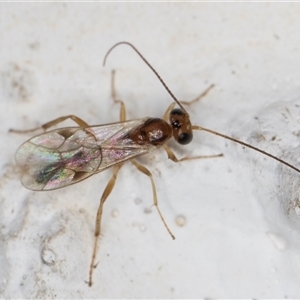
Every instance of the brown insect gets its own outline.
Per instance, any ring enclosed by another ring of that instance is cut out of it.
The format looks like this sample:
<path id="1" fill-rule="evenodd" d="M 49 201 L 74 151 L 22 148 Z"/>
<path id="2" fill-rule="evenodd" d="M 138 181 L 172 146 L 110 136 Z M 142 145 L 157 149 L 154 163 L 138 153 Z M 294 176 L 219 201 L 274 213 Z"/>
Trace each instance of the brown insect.
<path id="1" fill-rule="evenodd" d="M 129 160 L 138 170 L 149 177 L 152 185 L 153 201 L 161 220 L 171 237 L 175 240 L 175 237 L 167 225 L 159 208 L 155 184 L 151 172 L 144 166 L 135 160 L 136 157 L 146 154 L 161 147 L 166 151 L 168 158 L 175 162 L 204 158 L 219 157 L 223 155 L 185 157 L 178 159 L 170 148 L 165 143 L 173 137 L 178 144 L 185 145 L 191 142 L 193 138 L 193 130 L 205 131 L 250 148 L 277 161 L 298 172 L 300 170 L 287 162 L 271 154 L 244 142 L 212 130 L 191 123 L 189 115 L 183 105 L 188 105 L 202 98 L 214 86 L 211 86 L 198 97 L 191 102 L 180 102 L 173 94 L 156 71 L 134 46 L 127 42 L 119 42 L 109 49 L 104 59 L 104 66 L 108 56 L 113 49 L 121 44 L 125 44 L 131 47 L 149 67 L 153 71 L 174 101 L 168 108 L 162 119 L 148 117 L 126 121 L 126 114 L 124 102 L 116 97 L 114 82 L 114 71 L 112 75 L 112 97 L 115 103 L 120 103 L 120 122 L 102 125 L 91 126 L 75 115 L 71 115 L 60 117 L 37 128 L 23 131 L 17 130 L 10 130 L 14 132 L 23 133 L 31 132 L 42 128 L 45 132 L 30 139 L 21 145 L 16 152 L 16 160 L 22 171 L 22 183 L 26 188 L 37 191 L 48 191 L 74 184 L 113 166 L 113 175 L 102 194 L 96 218 L 94 247 L 90 267 L 88 285 L 92 285 L 92 279 L 98 245 L 99 236 L 101 232 L 101 222 L 103 210 L 103 205 L 114 187 L 118 172 L 125 162 Z M 73 120 L 78 126 L 61 128 L 49 131 L 47 129 L 67 119 Z M 180 108 L 174 108 L 177 103 Z"/>

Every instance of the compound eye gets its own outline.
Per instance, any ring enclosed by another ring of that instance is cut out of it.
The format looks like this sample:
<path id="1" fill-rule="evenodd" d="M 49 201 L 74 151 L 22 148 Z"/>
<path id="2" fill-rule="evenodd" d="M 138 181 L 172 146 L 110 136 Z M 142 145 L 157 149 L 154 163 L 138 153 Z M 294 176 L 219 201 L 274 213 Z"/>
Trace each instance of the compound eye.
<path id="1" fill-rule="evenodd" d="M 183 133 L 179 134 L 178 139 L 178 143 L 182 145 L 184 145 L 188 144 L 192 141 L 193 137 L 193 133 L 192 132 L 190 133 Z"/>
<path id="2" fill-rule="evenodd" d="M 181 116 L 186 114 L 181 110 L 182 109 L 177 108 L 176 108 L 172 110 L 170 114 L 171 115 L 178 115 Z"/>

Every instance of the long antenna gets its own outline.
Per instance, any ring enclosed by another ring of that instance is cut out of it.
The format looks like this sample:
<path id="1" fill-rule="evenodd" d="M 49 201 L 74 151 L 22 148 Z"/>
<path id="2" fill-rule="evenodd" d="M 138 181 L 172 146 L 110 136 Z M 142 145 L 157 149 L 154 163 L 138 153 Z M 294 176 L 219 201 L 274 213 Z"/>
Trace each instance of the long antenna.
<path id="1" fill-rule="evenodd" d="M 209 129 L 199 126 L 193 125 L 192 128 L 192 130 L 201 130 L 207 132 L 208 132 L 217 136 L 219 136 L 223 138 L 237 143 L 254 150 L 272 158 L 277 161 L 283 164 L 299 173 L 300 173 L 300 169 L 297 168 L 285 161 L 269 153 L 251 145 L 242 141 L 238 140 L 234 138 L 220 133 L 213 130 Z"/>
<path id="2" fill-rule="evenodd" d="M 141 58 L 148 66 L 154 73 L 162 84 L 173 99 L 188 116 L 188 113 L 180 102 L 171 91 L 169 88 L 157 72 L 152 66 L 145 58 L 137 49 L 137 48 L 130 43 L 125 41 L 121 41 L 123 42 L 119 42 L 112 46 L 107 52 L 104 58 L 103 62 L 103 66 L 105 66 L 106 60 L 108 56 L 111 52 L 113 49 L 122 44 L 124 44 L 130 46 Z"/>
<path id="3" fill-rule="evenodd" d="M 193 125 L 191 130 L 201 130 L 215 135 L 239 144 L 244 146 L 261 153 L 283 164 L 299 173 L 300 173 L 300 169 L 297 168 L 285 161 L 269 153 L 251 145 L 231 137 L 215 131 L 210 129 L 199 126 Z M 152 66 L 145 58 L 137 49 L 137 48 L 130 43 L 125 41 L 122 41 L 117 43 L 110 48 L 107 52 L 104 58 L 103 62 L 103 66 L 105 66 L 106 60 L 108 56 L 111 52 L 113 49 L 122 44 L 124 44 L 130 46 L 141 58 L 148 66 L 154 73 L 162 84 L 173 99 L 187 115 L 188 117 L 188 113 L 180 102 L 171 91 L 163 80 L 157 72 Z"/>

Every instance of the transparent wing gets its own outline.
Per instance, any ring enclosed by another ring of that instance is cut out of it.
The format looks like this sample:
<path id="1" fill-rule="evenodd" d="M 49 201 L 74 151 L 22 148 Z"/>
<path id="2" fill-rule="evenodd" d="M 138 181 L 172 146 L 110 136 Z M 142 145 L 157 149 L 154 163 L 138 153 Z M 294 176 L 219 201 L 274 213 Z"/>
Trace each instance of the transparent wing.
<path id="1" fill-rule="evenodd" d="M 102 156 L 102 161 L 99 167 L 97 172 L 100 172 L 106 169 L 115 164 L 147 153 L 152 150 L 156 149 L 156 146 L 146 145 L 141 145 L 136 143 L 129 137 L 131 132 L 141 125 L 145 123 L 149 118 L 143 118 L 122 122 L 114 123 L 106 125 L 96 126 L 89 127 L 87 130 L 94 135 L 98 142 L 101 146 Z"/>
<path id="2" fill-rule="evenodd" d="M 126 160 L 149 152 L 149 147 L 142 147 L 136 144 L 127 137 L 129 131 L 143 123 L 145 119 L 135 120 L 98 126 L 92 126 L 87 128 L 73 127 L 59 129 L 47 132 L 30 139 L 20 146 L 16 153 L 16 160 L 22 171 L 22 184 L 27 188 L 33 190 L 51 190 L 60 188 L 80 181 L 113 165 Z"/>

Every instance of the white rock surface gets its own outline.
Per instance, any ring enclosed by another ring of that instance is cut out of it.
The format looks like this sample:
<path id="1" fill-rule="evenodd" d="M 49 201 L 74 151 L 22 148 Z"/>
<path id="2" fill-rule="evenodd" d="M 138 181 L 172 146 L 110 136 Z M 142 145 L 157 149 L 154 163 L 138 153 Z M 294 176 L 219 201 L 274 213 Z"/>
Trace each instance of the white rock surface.
<path id="1" fill-rule="evenodd" d="M 299 274 L 300 266 L 299 195 L 300 175 L 257 153 L 208 134 L 195 132 L 193 144 L 185 147 L 174 146 L 177 156 L 225 153 L 223 158 L 185 162 L 177 165 L 167 159 L 163 150 L 140 159 L 152 171 L 157 187 L 160 207 L 177 240 L 171 240 L 154 209 L 149 212 L 152 202 L 151 182 L 128 162 L 120 172 L 116 186 L 105 206 L 102 235 L 97 259 L 99 263 L 94 272 L 94 285 L 90 288 L 86 283 L 92 251 L 95 216 L 100 196 L 111 175 L 109 170 L 71 187 L 50 192 L 32 192 L 21 186 L 13 154 L 18 146 L 32 136 L 9 133 L 9 128 L 32 128 L 62 115 L 75 114 L 91 124 L 103 124 L 118 121 L 119 108 L 112 103 L 110 95 L 110 75 L 112 68 L 117 70 L 116 86 L 119 97 L 126 103 L 128 119 L 148 116 L 161 117 L 172 100 L 153 74 L 132 50 L 125 46 L 115 49 L 104 68 L 101 63 L 106 52 L 114 43 L 124 40 L 132 42 L 153 65 L 179 99 L 191 100 L 213 82 L 216 86 L 208 95 L 189 109 L 192 122 L 244 140 L 299 166 L 300 98 L 300 24 L 299 3 L 0 3 L 0 118 L 1 122 L 0 169 L 0 298 L 174 298 L 213 297 L 300 298 Z M 67 122 L 63 126 L 74 124 Z"/>

